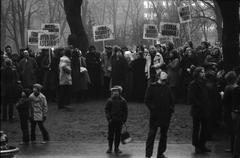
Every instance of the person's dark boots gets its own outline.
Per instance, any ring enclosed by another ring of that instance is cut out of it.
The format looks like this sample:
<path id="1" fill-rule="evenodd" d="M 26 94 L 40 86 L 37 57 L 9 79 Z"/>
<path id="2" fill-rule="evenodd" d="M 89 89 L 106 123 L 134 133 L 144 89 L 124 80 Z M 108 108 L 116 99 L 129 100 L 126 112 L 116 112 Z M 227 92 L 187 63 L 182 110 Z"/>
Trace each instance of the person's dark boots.
<path id="1" fill-rule="evenodd" d="M 121 154 L 123 152 L 119 149 L 117 148 L 114 150 L 115 154 Z"/>
<path id="2" fill-rule="evenodd" d="M 109 139 L 108 144 L 109 147 L 106 153 L 112 153 L 112 150 L 113 142 L 114 141 L 110 140 Z"/>
<path id="3" fill-rule="evenodd" d="M 205 146 L 204 146 L 200 148 L 201 152 L 211 152 L 211 149 L 210 149 Z"/>
<path id="4" fill-rule="evenodd" d="M 112 149 L 109 148 L 109 149 L 105 152 L 109 154 L 112 153 Z"/>

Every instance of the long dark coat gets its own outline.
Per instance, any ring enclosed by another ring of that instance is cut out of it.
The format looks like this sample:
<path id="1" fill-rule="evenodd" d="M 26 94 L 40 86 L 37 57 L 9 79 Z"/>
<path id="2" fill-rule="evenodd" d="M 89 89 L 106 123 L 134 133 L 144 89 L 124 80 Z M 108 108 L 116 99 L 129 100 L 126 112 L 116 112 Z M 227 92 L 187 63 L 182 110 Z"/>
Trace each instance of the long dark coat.
<path id="1" fill-rule="evenodd" d="M 143 101 L 146 88 L 146 78 L 145 71 L 146 59 L 142 58 L 139 58 L 135 60 L 130 64 L 132 65 L 133 79 L 133 98 L 139 100 Z"/>
<path id="2" fill-rule="evenodd" d="M 87 53 L 86 58 L 86 63 L 88 71 L 89 77 L 90 75 L 91 82 L 95 87 L 99 87 L 101 84 L 101 62 L 100 53 L 96 52 L 97 53 Z"/>
<path id="3" fill-rule="evenodd" d="M 87 90 L 88 88 L 88 84 L 90 81 L 88 74 L 88 72 L 80 72 L 80 67 L 85 67 L 86 69 L 86 64 L 85 59 L 84 57 L 80 57 L 75 60 L 77 61 L 73 60 L 72 61 L 72 81 L 73 87 L 72 85 L 73 91 L 74 92 L 80 92 L 82 90 Z"/>
<path id="4" fill-rule="evenodd" d="M 30 57 L 26 58 L 28 59 L 25 58 L 21 59 L 19 63 L 19 67 L 18 68 L 19 72 L 23 87 L 30 87 L 34 84 L 35 84 L 37 80 L 36 81 L 36 77 L 37 67 L 38 67 L 35 59 Z"/>
<path id="5" fill-rule="evenodd" d="M 206 85 L 205 81 L 201 81 L 195 80 L 191 82 L 189 86 L 189 93 L 188 91 L 189 97 L 189 101 L 192 106 L 191 107 L 191 116 L 201 118 L 209 118 L 211 113 L 211 106 L 209 100 L 209 94 L 208 89 L 206 86 Z"/>
<path id="6" fill-rule="evenodd" d="M 125 87 L 126 81 L 126 74 L 128 70 L 128 64 L 125 58 L 123 57 L 122 57 L 118 59 L 117 60 L 115 56 L 113 56 L 111 60 L 112 70 L 112 75 L 111 73 L 112 81 L 112 86 L 119 85 L 123 87 Z"/>
<path id="7" fill-rule="evenodd" d="M 148 88 L 145 97 L 145 103 L 150 111 L 150 126 L 156 126 L 169 125 L 172 113 L 174 112 L 174 100 L 173 95 L 170 88 L 166 85 L 155 82 L 156 83 L 152 83 Z"/>

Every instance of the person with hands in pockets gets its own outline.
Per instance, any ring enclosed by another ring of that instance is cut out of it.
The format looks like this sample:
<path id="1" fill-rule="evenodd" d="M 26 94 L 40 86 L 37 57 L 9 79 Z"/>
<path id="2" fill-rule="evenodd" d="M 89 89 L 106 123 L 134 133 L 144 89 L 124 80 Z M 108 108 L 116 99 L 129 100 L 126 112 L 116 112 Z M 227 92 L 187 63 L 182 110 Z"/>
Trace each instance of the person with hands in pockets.
<path id="1" fill-rule="evenodd" d="M 33 92 L 29 97 L 31 104 L 31 140 L 34 144 L 36 140 L 35 128 L 36 130 L 36 125 L 38 125 L 43 137 L 43 139 L 42 144 L 46 144 L 49 140 L 49 135 L 45 127 L 44 128 L 44 123 L 46 120 L 47 113 L 48 109 L 46 97 L 41 93 L 42 86 L 39 84 L 34 84 L 33 87 Z"/>
<path id="2" fill-rule="evenodd" d="M 113 141 L 114 143 L 114 152 L 117 154 L 119 154 L 123 152 L 119 149 L 121 133 L 122 129 L 122 125 L 126 123 L 127 119 L 128 113 L 127 101 L 121 96 L 122 90 L 123 90 L 121 86 L 113 86 L 115 87 L 111 88 L 111 96 L 107 101 L 105 109 L 105 112 L 108 123 L 108 143 L 109 147 L 107 151 L 107 153 L 112 153 Z"/>

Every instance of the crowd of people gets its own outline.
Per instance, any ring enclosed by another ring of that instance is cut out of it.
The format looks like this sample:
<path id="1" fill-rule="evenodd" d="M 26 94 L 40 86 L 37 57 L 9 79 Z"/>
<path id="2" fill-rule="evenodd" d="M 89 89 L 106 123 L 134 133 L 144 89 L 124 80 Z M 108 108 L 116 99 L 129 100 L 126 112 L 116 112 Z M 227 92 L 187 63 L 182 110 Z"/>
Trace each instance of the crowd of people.
<path id="1" fill-rule="evenodd" d="M 165 71 L 168 77 L 167 83 L 172 93 L 174 104 L 179 103 L 188 103 L 192 105 L 191 115 L 193 116 L 193 145 L 199 150 L 209 151 L 205 148 L 198 148 L 196 142 L 204 144 L 214 133 L 214 129 L 220 127 L 223 121 L 229 128 L 231 135 L 231 151 L 234 151 L 234 144 L 236 129 L 239 134 L 239 109 L 240 103 L 238 98 L 239 94 L 239 78 L 240 70 L 238 66 L 231 71 L 225 72 L 222 51 L 220 45 L 212 45 L 207 42 L 202 42 L 200 46 L 194 47 L 192 42 L 187 42 L 181 47 L 175 48 L 173 42 L 168 42 L 164 45 L 158 44 L 149 47 L 141 45 L 137 46 L 135 50 L 125 47 L 113 46 L 106 46 L 102 53 L 98 52 L 95 46 L 90 46 L 88 52 L 82 52 L 78 49 L 71 46 L 66 48 L 50 49 L 44 49 L 35 54 L 31 49 L 27 48 L 14 53 L 10 46 L 6 46 L 4 51 L 1 51 L 1 116 L 2 121 L 13 120 L 13 114 L 14 106 L 21 97 L 21 93 L 23 89 L 32 89 L 33 85 L 38 83 L 43 86 L 42 91 L 49 101 L 57 101 L 59 109 L 67 109 L 71 102 L 79 102 L 102 97 L 105 98 L 111 96 L 110 89 L 117 85 L 122 87 L 122 95 L 126 100 L 131 101 L 143 102 L 147 87 L 158 80 L 157 74 Z M 234 111 L 238 118 L 238 124 L 236 117 L 233 120 L 232 115 Z M 198 139 L 199 132 L 201 133 L 199 138 Z M 207 128 L 208 132 L 204 131 Z"/>

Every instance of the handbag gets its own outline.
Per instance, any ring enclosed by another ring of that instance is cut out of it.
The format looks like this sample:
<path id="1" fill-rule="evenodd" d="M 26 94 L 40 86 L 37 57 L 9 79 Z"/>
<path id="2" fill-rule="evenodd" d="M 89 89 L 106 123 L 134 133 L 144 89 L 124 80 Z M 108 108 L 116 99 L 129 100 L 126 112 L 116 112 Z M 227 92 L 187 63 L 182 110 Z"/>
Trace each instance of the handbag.
<path id="1" fill-rule="evenodd" d="M 124 124 L 125 128 L 125 131 L 121 133 L 121 143 L 123 144 L 127 144 L 131 142 L 132 140 L 132 138 L 130 136 L 129 132 L 128 132 L 126 124 Z"/>

